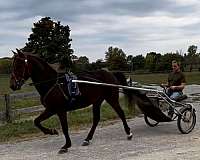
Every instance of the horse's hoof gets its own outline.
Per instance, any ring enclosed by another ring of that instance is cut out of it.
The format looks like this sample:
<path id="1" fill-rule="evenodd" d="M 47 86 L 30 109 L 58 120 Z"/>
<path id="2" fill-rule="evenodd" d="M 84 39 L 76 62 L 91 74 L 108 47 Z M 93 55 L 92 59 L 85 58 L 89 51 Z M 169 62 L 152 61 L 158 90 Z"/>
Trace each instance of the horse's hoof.
<path id="1" fill-rule="evenodd" d="M 131 132 L 127 137 L 128 140 L 131 140 L 133 136 L 133 134 Z"/>
<path id="2" fill-rule="evenodd" d="M 82 144 L 82 146 L 87 146 L 91 143 L 89 141 L 85 140 L 84 141 Z"/>
<path id="3" fill-rule="evenodd" d="M 57 153 L 59 154 L 63 154 L 68 152 L 68 151 L 67 147 L 65 150 L 65 148 L 61 148 L 59 152 Z"/>

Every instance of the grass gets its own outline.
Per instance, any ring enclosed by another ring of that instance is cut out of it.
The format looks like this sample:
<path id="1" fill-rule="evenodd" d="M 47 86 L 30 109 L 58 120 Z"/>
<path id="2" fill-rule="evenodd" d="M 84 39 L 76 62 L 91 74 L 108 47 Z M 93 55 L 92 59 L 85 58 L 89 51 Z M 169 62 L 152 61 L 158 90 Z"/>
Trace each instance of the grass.
<path id="1" fill-rule="evenodd" d="M 40 99 L 39 98 L 35 98 L 29 99 L 31 98 L 27 98 L 25 99 L 21 100 L 23 99 L 14 99 L 16 100 L 12 101 L 12 104 L 11 102 L 12 106 L 14 106 L 15 109 L 25 108 L 39 105 L 41 104 L 40 101 Z"/>
<path id="2" fill-rule="evenodd" d="M 187 84 L 200 84 L 200 72 L 185 72 L 185 73 Z"/>
<path id="3" fill-rule="evenodd" d="M 3 94 L 10 92 L 9 91 L 9 76 L 8 75 L 4 75 L 0 74 L 0 95 Z"/>
<path id="4" fill-rule="evenodd" d="M 31 120 L 25 120 L 27 121 L 19 122 L 9 123 L 0 127 L 0 140 L 1 142 L 10 141 L 16 139 L 16 138 L 20 138 L 24 137 L 25 133 L 26 135 L 29 134 L 38 133 L 38 129 L 34 127 L 33 126 L 33 121 Z"/>
<path id="5" fill-rule="evenodd" d="M 167 80 L 168 74 L 164 73 L 154 73 L 156 74 L 150 73 L 152 74 L 134 74 L 136 75 L 132 74 L 131 76 L 133 80 L 134 81 L 138 82 L 142 84 L 159 84 L 167 82 Z M 200 84 L 200 72 L 184 72 L 184 73 L 186 77 L 187 84 Z"/>
<path id="6" fill-rule="evenodd" d="M 37 135 L 42 135 L 40 130 L 35 127 L 32 118 L 28 120 L 20 121 L 20 120 L 0 126 L 0 142 L 11 141 L 13 140 L 24 139 L 28 137 L 33 137 Z M 80 110 L 73 111 L 68 113 L 68 122 L 70 129 L 75 130 L 79 130 L 79 129 L 91 126 L 92 120 L 92 110 L 89 106 L 88 108 Z M 101 122 L 105 122 L 109 120 L 113 120 L 118 118 L 117 114 L 116 114 L 110 106 L 106 103 L 104 103 L 101 108 Z M 43 123 L 43 125 L 49 128 L 55 128 L 59 130 L 61 129 L 59 121 L 57 116 L 54 116 L 49 119 Z M 128 108 L 124 107 L 125 104 L 123 99 L 121 99 L 120 102 L 126 115 L 130 118 L 132 115 L 128 112 Z"/>
<path id="7" fill-rule="evenodd" d="M 7 94 L 7 93 L 11 94 L 12 93 L 27 92 L 35 90 L 36 89 L 32 86 L 30 86 L 22 87 L 22 89 L 18 91 L 15 91 L 15 92 L 10 89 L 9 87 L 10 83 L 9 85 L 10 77 L 10 75 L 0 74 L 0 95 Z M 28 80 L 27 83 L 30 83 L 31 81 L 32 80 Z"/>
<path id="8" fill-rule="evenodd" d="M 21 88 L 23 89 L 13 92 L 15 91 L 12 91 L 9 87 L 9 75 L 4 75 L 0 74 L 0 96 L 1 96 L 0 99 L 0 112 L 3 108 L 4 110 L 4 102 L 2 98 L 1 97 L 3 97 L 5 93 L 6 94 L 10 94 L 22 92 L 28 92 L 35 91 L 35 88 L 32 86 L 26 86 Z M 16 109 L 28 107 L 36 105 L 39 105 L 40 104 L 40 100 L 37 98 L 30 99 L 30 98 L 28 99 L 18 99 L 13 100 L 11 104 L 12 104 L 13 108 Z M 32 81 L 30 80 L 29 79 L 27 83 L 29 83 Z"/>

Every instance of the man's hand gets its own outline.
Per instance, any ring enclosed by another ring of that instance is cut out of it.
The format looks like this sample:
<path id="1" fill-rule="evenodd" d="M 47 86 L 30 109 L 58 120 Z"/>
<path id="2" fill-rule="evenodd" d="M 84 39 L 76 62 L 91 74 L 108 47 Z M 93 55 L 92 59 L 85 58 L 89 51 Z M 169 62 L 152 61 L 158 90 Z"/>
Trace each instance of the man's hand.
<path id="1" fill-rule="evenodd" d="M 169 87 L 171 90 L 175 90 L 176 88 L 176 86 L 171 86 Z"/>
<path id="2" fill-rule="evenodd" d="M 166 87 L 168 87 L 168 84 L 165 84 L 163 83 L 159 85 L 163 88 Z"/>

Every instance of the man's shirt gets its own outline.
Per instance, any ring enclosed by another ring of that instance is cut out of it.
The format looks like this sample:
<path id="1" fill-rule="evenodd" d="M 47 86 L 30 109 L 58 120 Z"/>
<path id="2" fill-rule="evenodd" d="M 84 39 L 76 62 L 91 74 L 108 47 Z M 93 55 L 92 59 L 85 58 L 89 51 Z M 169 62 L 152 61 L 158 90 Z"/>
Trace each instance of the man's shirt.
<path id="1" fill-rule="evenodd" d="M 182 84 L 182 83 L 186 83 L 185 76 L 181 71 L 179 72 L 171 72 L 168 76 L 168 85 L 171 86 L 178 86 Z"/>

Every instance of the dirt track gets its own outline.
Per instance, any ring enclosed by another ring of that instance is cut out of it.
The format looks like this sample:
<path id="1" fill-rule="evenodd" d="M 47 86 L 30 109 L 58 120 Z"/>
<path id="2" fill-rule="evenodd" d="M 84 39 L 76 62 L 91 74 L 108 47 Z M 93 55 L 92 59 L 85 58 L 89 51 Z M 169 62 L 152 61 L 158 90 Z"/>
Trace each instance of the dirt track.
<path id="1" fill-rule="evenodd" d="M 122 123 L 118 121 L 112 125 L 104 127 L 99 127 L 97 130 L 91 145 L 86 147 L 80 145 L 87 134 L 88 129 L 80 131 L 79 133 L 71 133 L 72 145 L 74 145 L 70 148 L 68 153 L 62 155 L 58 155 L 57 153 L 59 149 L 64 143 L 64 138 L 62 135 L 58 136 L 50 136 L 46 138 L 41 138 L 36 140 L 32 140 L 11 144 L 0 144 L 0 159 L 5 160 L 42 160 L 47 159 L 58 160 L 62 159 L 79 160 L 150 160 L 157 160 L 155 159 L 164 160 L 180 160 L 186 159 L 199 160 L 200 158 L 200 132 L 199 117 L 200 108 L 199 103 L 193 103 L 197 111 L 197 123 L 195 129 L 190 134 L 184 135 L 180 133 L 177 127 L 176 121 L 168 123 L 160 123 L 159 126 L 153 128 L 147 127 L 142 117 L 138 117 L 134 119 L 129 120 L 129 124 L 134 134 L 132 141 L 126 140 L 126 136 L 122 127 Z M 194 86 L 197 90 L 196 86 Z"/>

